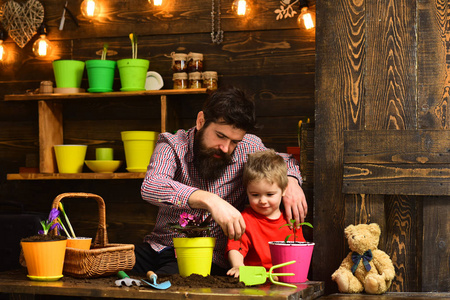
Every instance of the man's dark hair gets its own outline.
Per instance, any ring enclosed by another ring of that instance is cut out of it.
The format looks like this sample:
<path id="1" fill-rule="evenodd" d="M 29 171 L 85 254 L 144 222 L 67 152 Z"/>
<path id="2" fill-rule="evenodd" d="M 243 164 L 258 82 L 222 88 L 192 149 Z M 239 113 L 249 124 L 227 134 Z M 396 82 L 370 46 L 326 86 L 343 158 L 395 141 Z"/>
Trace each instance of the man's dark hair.
<path id="1" fill-rule="evenodd" d="M 224 88 L 221 88 L 212 93 L 208 98 L 203 107 L 203 111 L 205 120 L 205 126 L 209 125 L 212 122 L 230 125 L 232 125 L 247 132 L 254 132 L 257 128 L 254 102 L 250 99 L 247 96 L 242 90 L 234 87 L 228 87 Z"/>

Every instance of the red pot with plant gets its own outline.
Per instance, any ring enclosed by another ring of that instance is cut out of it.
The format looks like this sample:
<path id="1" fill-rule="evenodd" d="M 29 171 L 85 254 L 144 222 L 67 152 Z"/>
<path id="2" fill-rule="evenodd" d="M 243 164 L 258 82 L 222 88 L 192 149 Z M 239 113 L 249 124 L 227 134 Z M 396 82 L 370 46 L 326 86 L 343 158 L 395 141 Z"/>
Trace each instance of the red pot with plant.
<path id="1" fill-rule="evenodd" d="M 304 282 L 308 280 L 307 277 L 312 256 L 313 250 L 315 244 L 311 242 L 302 242 L 296 241 L 296 236 L 297 228 L 295 225 L 295 220 L 289 220 L 291 222 L 280 227 L 288 226 L 292 226 L 293 233 L 287 236 L 284 241 L 273 241 L 269 242 L 269 246 L 273 265 L 276 265 L 291 261 L 296 261 L 295 263 L 279 268 L 279 273 L 294 273 L 294 276 L 280 276 L 279 279 L 281 282 L 294 283 Z M 313 226 L 309 222 L 299 223 L 299 226 L 305 225 L 312 228 Z M 294 236 L 294 241 L 290 241 L 287 239 L 293 234 Z"/>

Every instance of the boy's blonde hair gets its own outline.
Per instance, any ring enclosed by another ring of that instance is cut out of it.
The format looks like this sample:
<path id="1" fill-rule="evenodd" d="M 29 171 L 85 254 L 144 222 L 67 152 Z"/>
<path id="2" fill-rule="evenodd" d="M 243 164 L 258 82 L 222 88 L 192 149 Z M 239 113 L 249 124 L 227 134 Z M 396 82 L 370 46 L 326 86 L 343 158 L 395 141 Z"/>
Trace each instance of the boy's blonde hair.
<path id="1" fill-rule="evenodd" d="M 257 152 L 248 155 L 248 160 L 245 166 L 243 176 L 243 183 L 246 188 L 249 183 L 255 181 L 259 181 L 265 179 L 272 184 L 276 183 L 280 188 L 283 192 L 285 190 L 288 184 L 287 169 L 286 163 L 282 157 L 276 153 L 273 149 Z"/>

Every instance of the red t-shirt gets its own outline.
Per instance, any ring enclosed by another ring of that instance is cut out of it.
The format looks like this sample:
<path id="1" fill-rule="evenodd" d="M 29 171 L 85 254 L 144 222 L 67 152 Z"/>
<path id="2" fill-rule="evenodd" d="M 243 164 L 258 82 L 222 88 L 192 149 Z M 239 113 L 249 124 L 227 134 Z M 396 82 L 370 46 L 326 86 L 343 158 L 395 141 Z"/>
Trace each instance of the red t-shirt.
<path id="1" fill-rule="evenodd" d="M 255 212 L 251 207 L 247 207 L 242 213 L 242 215 L 246 225 L 246 230 L 240 240 L 236 241 L 232 240 L 228 240 L 226 253 L 231 250 L 238 250 L 244 257 L 244 264 L 247 266 L 263 266 L 268 270 L 272 265 L 271 256 L 268 241 L 284 241 L 285 237 L 292 233 L 289 239 L 290 241 L 294 240 L 293 232 L 288 226 L 284 226 L 280 230 L 280 226 L 288 223 L 283 213 L 281 215 L 278 219 L 274 220 L 268 218 Z M 296 241 L 305 241 L 301 227 L 297 231 L 296 235 L 297 235 Z"/>

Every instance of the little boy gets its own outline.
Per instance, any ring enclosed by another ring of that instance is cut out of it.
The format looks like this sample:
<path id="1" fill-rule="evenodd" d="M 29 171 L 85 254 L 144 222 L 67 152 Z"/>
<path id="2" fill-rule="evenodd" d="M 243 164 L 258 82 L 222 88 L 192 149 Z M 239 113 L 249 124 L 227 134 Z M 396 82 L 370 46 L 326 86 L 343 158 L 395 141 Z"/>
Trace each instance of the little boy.
<path id="1" fill-rule="evenodd" d="M 228 240 L 227 250 L 228 258 L 232 267 L 226 274 L 230 276 L 239 277 L 239 267 L 244 265 L 253 266 L 263 266 L 268 270 L 272 265 L 271 256 L 268 241 L 283 241 L 285 237 L 293 233 L 288 226 L 280 227 L 288 222 L 280 208 L 281 201 L 286 189 L 288 183 L 287 168 L 284 159 L 272 150 L 267 150 L 250 154 L 244 169 L 243 179 L 243 183 L 246 188 L 250 206 L 243 211 L 242 215 L 246 225 L 246 229 L 240 240 L 236 241 L 232 240 Z M 301 228 L 297 230 L 296 241 L 305 241 Z M 288 240 L 294 240 L 293 234 Z"/>

